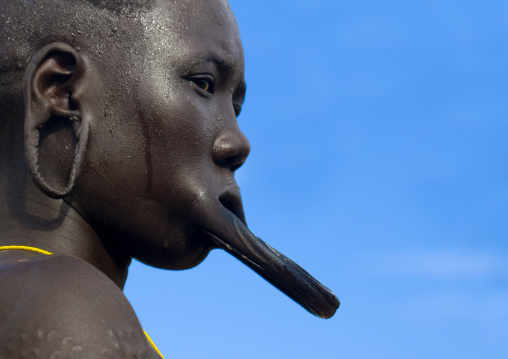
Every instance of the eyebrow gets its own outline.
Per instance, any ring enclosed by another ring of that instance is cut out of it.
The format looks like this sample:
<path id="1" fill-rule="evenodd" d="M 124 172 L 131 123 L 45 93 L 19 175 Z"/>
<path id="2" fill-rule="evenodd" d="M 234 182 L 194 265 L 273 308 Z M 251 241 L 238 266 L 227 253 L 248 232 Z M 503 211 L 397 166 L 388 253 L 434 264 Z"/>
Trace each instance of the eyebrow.
<path id="1" fill-rule="evenodd" d="M 211 55 L 203 56 L 204 59 L 196 61 L 194 65 L 210 62 L 214 63 L 214 64 L 223 76 L 228 77 L 233 70 L 233 66 L 218 56 L 213 54 L 209 54 Z M 234 92 L 237 97 L 238 95 L 242 97 L 242 102 L 244 101 L 247 87 L 246 83 L 243 78 L 241 82 Z"/>
<path id="2" fill-rule="evenodd" d="M 203 62 L 213 62 L 218 69 L 222 74 L 228 74 L 232 71 L 232 67 L 230 64 L 219 57 L 212 55 L 210 56 L 206 56 Z M 235 91 L 235 95 L 240 95 L 242 98 L 242 103 L 245 99 L 246 91 L 247 87 L 246 82 L 242 79 L 241 83 L 239 85 Z"/>
<path id="3" fill-rule="evenodd" d="M 217 67 L 220 71 L 226 73 L 231 72 L 232 68 L 232 66 L 228 63 L 222 59 L 218 57 L 214 56 L 207 56 L 203 62 L 213 62 Z"/>

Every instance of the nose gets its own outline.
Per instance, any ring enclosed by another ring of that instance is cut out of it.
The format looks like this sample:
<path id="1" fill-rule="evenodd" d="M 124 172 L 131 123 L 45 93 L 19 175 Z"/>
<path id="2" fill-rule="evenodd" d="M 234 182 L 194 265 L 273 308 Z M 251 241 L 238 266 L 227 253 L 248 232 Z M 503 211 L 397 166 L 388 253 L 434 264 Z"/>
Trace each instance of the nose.
<path id="1" fill-rule="evenodd" d="M 250 145 L 247 139 L 239 129 L 235 131 L 231 130 L 224 131 L 215 138 L 212 154 L 214 162 L 220 167 L 224 168 L 228 168 L 232 171 L 234 171 L 240 167 L 245 161 L 250 152 Z"/>

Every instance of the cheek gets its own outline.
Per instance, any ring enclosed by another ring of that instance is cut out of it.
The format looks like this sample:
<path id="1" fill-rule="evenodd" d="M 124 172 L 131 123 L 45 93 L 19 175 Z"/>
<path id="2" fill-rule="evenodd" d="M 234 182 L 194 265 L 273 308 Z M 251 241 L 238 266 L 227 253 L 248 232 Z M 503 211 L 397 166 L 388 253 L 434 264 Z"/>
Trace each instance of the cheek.
<path id="1" fill-rule="evenodd" d="M 192 202 L 192 197 L 204 191 L 203 183 L 212 179 L 211 167 L 212 161 L 211 151 L 213 138 L 210 131 L 202 124 L 199 118 L 192 116 L 192 110 L 175 117 L 176 111 L 172 111 L 167 115 L 150 121 L 150 127 L 145 154 L 147 166 L 147 181 L 148 191 L 152 196 L 174 207 L 177 201 L 179 208 L 188 202 Z"/>
<path id="2" fill-rule="evenodd" d="M 194 187 L 191 183 L 197 177 L 201 177 L 208 174 L 213 163 L 212 154 L 214 134 L 213 123 L 209 119 L 210 110 L 206 99 L 199 98 L 195 92 L 189 89 L 189 83 L 183 82 L 171 89 L 168 94 L 163 96 L 159 93 L 160 100 L 156 104 L 152 97 L 145 98 L 145 103 L 141 104 L 148 110 L 139 115 L 146 145 L 143 150 L 147 166 L 147 180 L 150 191 L 159 196 L 170 190 L 171 194 L 177 189 L 181 190 L 185 187 L 189 190 Z"/>

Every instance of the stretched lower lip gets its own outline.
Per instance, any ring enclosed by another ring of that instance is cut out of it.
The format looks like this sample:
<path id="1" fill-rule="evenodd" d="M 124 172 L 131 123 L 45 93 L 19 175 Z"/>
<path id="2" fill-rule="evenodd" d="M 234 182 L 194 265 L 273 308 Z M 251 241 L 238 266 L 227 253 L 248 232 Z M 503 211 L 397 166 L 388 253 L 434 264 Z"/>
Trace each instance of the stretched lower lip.
<path id="1" fill-rule="evenodd" d="M 218 198 L 223 207 L 227 209 L 237 216 L 245 225 L 246 221 L 241 198 L 240 191 L 239 187 L 236 185 L 232 186 L 226 191 Z"/>
<path id="2" fill-rule="evenodd" d="M 207 217 L 207 223 L 201 228 L 204 232 L 208 233 L 217 246 L 227 251 L 252 269 L 311 313 L 323 318 L 331 318 L 340 304 L 336 296 L 327 288 L 320 283 L 301 267 L 291 260 L 268 245 L 249 231 L 241 217 L 237 215 L 221 202 L 217 201 Z M 229 197 L 225 196 L 223 200 L 228 204 Z M 235 211 L 239 211 L 237 202 Z"/>

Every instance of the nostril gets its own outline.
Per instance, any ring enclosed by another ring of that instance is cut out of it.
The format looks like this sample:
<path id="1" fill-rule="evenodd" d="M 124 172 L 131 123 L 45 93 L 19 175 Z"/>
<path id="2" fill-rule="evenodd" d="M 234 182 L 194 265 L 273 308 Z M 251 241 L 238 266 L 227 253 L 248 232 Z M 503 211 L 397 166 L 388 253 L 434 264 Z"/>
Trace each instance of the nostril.
<path id="1" fill-rule="evenodd" d="M 223 144 L 219 145 L 214 145 L 214 161 L 218 166 L 222 167 L 229 168 L 234 171 L 240 167 L 245 161 L 248 155 L 249 151 L 248 147 L 244 146 L 233 146 L 229 144 Z"/>
<path id="2" fill-rule="evenodd" d="M 221 167 L 228 168 L 232 171 L 234 171 L 240 167 L 245 161 L 250 151 L 250 146 L 247 140 L 243 134 L 228 132 L 217 137 L 214 143 L 213 150 L 213 159 L 216 164 Z"/>

